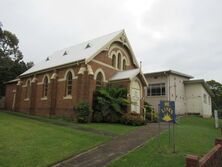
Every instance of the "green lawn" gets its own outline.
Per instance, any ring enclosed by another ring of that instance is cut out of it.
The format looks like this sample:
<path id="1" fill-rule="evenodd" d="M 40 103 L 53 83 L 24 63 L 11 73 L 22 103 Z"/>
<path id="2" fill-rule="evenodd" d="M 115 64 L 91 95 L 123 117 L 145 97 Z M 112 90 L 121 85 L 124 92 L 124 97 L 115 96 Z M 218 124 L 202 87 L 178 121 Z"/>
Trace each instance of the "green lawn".
<path id="1" fill-rule="evenodd" d="M 11 112 L 3 111 L 11 114 L 22 117 L 26 117 L 43 122 L 55 124 L 61 125 L 69 127 L 73 127 L 78 126 L 86 128 L 93 129 L 106 132 L 110 132 L 117 135 L 120 135 L 128 133 L 138 128 L 140 126 L 131 126 L 115 123 L 77 123 L 73 122 L 69 119 L 65 117 L 57 116 L 44 117 L 42 116 L 35 116 L 29 115 L 22 113 L 17 112 L 9 113 Z"/>
<path id="2" fill-rule="evenodd" d="M 0 112 L 0 166 L 5 167 L 33 167 L 31 166 L 40 167 L 44 167 L 59 161 L 72 155 L 79 153 L 95 146 L 109 140 L 108 137 L 96 135 L 94 134 L 76 130 L 69 128 L 55 125 L 34 120 L 18 116 Z"/>
<path id="3" fill-rule="evenodd" d="M 172 152 L 172 147 L 169 146 L 168 133 L 163 133 L 160 138 L 161 144 L 161 153 L 158 153 L 158 140 L 159 139 L 155 138 L 151 140 L 143 147 L 132 152 L 118 160 L 113 162 L 109 167 L 148 167 L 146 166 L 153 167 L 160 167 L 185 166 L 185 156 L 188 154 L 204 155 L 206 153 L 213 147 L 215 138 L 222 137 L 219 130 L 214 129 L 214 123 L 213 119 L 204 119 L 197 117 L 185 117 L 181 119 L 179 123 L 176 127 L 176 152 L 174 155 Z"/>
<path id="4" fill-rule="evenodd" d="M 138 128 L 138 126 L 131 126 L 119 124 L 103 123 L 90 123 L 86 124 L 77 124 L 79 125 L 86 128 L 90 128 L 103 131 L 109 132 L 119 135 L 128 133 Z"/>

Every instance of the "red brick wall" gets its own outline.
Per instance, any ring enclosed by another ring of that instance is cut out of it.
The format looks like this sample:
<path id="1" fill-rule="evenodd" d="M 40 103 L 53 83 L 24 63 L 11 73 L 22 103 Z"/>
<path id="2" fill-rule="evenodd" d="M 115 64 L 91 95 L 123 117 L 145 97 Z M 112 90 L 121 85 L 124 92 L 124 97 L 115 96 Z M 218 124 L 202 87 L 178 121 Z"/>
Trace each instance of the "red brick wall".
<path id="1" fill-rule="evenodd" d="M 192 155 L 188 155 L 186 158 L 186 167 L 221 167 L 222 165 L 222 139 L 216 139 L 215 142 L 215 146 L 206 154 L 201 158 L 197 157 L 199 156 Z"/>
<path id="2" fill-rule="evenodd" d="M 72 94 L 72 99 L 62 99 L 65 95 L 65 86 L 66 82 L 64 81 L 59 81 L 64 78 L 65 72 L 69 69 L 73 69 L 76 77 L 80 66 L 74 66 L 68 68 L 60 69 L 56 71 L 57 75 L 56 84 L 56 89 L 54 90 L 52 88 L 52 91 L 57 91 L 56 92 L 56 102 L 53 107 L 55 108 L 55 110 L 54 114 L 59 115 L 71 115 L 74 113 L 71 113 L 75 104 L 77 96 L 75 96 L 77 92 L 77 79 L 74 79 L 72 85 L 73 83 Z M 45 73 L 36 75 L 37 82 L 36 83 L 35 97 L 34 99 L 35 103 L 34 110 L 34 114 L 39 115 L 50 115 L 51 104 L 51 90 L 52 84 L 53 82 L 51 78 L 53 74 L 53 71 L 52 71 Z M 21 79 L 22 83 L 21 88 L 21 93 L 19 109 L 20 112 L 29 113 L 30 111 L 30 100 L 25 100 L 25 93 L 27 88 L 23 86 L 25 86 L 28 79 L 33 79 L 33 76 L 27 78 Z M 46 74 L 50 75 L 49 76 L 50 82 L 48 86 L 48 96 L 46 100 L 42 98 L 43 92 L 43 83 L 42 85 L 44 75 Z"/>
<path id="3" fill-rule="evenodd" d="M 6 84 L 6 89 L 5 104 L 5 108 L 8 110 L 12 110 L 13 100 L 14 94 L 13 89 L 15 92 L 16 88 L 16 83 L 12 83 L 7 85 Z"/>
<path id="4" fill-rule="evenodd" d="M 17 99 L 15 109 L 18 111 L 31 114 L 42 115 L 48 115 L 53 114 L 70 116 L 74 117 L 73 107 L 79 102 L 83 100 L 87 102 L 92 106 L 93 97 L 93 93 L 96 87 L 96 82 L 93 75 L 89 75 L 87 70 L 83 74 L 78 74 L 81 67 L 85 67 L 87 69 L 87 65 L 83 63 L 80 64 L 74 65 L 69 67 L 57 69 L 52 69 L 51 71 L 40 74 L 33 75 L 29 77 L 21 78 L 22 84 L 16 87 L 15 84 L 13 88 L 19 89 L 19 95 Z M 107 82 L 113 75 L 120 70 L 111 67 L 112 60 L 108 56 L 108 51 L 101 51 L 94 59 L 102 63 L 91 61 L 87 64 L 92 66 L 91 67 L 94 73 L 95 73 L 98 68 L 101 68 L 105 74 Z M 63 79 L 67 70 L 70 69 L 74 70 L 75 78 L 72 83 L 72 99 L 64 99 L 65 93 L 66 81 Z M 48 88 L 48 96 L 47 100 L 42 98 L 43 86 L 42 82 L 46 73 L 51 78 L 54 72 L 57 74 L 57 78 L 55 80 L 51 79 Z M 32 83 L 32 96 L 29 100 L 25 100 L 25 93 L 27 88 L 23 86 L 25 86 L 28 79 L 34 80 L 32 79 L 35 77 L 37 81 L 34 83 Z M 12 88 L 8 84 L 6 95 L 6 100 L 7 106 L 10 106 L 11 98 L 10 92 Z M 130 64 L 126 69 L 131 69 L 135 68 L 129 55 L 123 54 L 125 56 L 130 60 Z M 123 82 L 119 83 L 126 86 L 129 89 L 130 82 Z M 122 48 L 126 53 L 128 53 L 126 49 Z M 112 50 L 117 50 L 114 46 Z M 118 47 L 123 47 L 119 45 Z M 104 63 L 108 65 L 104 65 Z"/>
<path id="5" fill-rule="evenodd" d="M 126 70 L 133 69 L 137 67 L 133 64 L 133 61 L 132 58 L 131 58 L 132 56 L 126 53 L 128 53 L 127 51 L 126 48 L 123 47 L 123 46 L 120 45 L 115 43 L 115 44 L 112 44 L 110 47 L 111 50 L 108 51 L 104 51 L 97 55 L 94 59 L 109 65 L 112 66 L 112 58 L 108 56 L 108 53 L 111 53 L 112 51 L 116 52 L 120 50 L 122 54 L 122 56 L 125 57 L 129 61 L 129 65 L 128 66 L 126 66 Z M 122 49 L 124 52 L 121 51 Z M 121 50 L 119 48 L 121 48 Z"/>

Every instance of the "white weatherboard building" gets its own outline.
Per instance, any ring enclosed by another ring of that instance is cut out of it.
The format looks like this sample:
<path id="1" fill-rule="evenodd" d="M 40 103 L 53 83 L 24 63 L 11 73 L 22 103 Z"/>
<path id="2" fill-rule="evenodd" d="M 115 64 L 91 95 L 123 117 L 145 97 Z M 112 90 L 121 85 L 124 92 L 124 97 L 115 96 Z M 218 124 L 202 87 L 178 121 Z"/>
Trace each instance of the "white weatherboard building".
<path id="1" fill-rule="evenodd" d="M 175 101 L 176 113 L 177 115 L 190 114 L 199 114 L 204 117 L 212 117 L 212 110 L 211 97 L 214 96 L 212 92 L 204 80 L 193 80 L 192 76 L 175 71 L 171 70 L 167 71 L 163 71 L 150 73 L 146 73 L 145 76 L 148 83 L 146 101 L 151 104 L 155 111 L 158 111 L 158 105 L 160 100 Z"/>

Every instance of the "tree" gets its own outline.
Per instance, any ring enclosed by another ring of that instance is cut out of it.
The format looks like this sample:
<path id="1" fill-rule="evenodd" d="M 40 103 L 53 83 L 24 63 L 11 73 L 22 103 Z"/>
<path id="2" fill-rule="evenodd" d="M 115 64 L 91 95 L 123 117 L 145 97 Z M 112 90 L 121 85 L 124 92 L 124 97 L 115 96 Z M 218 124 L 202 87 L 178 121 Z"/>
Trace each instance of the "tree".
<path id="1" fill-rule="evenodd" d="M 18 62 L 23 59 L 23 57 L 22 53 L 19 49 L 18 42 L 19 44 L 19 41 L 15 34 L 12 34 L 10 31 L 4 30 L 1 31 L 0 46 L 0 53 L 1 57 L 11 57 L 13 60 Z"/>
<path id="2" fill-rule="evenodd" d="M 33 65 L 33 62 L 30 62 L 26 63 L 21 59 L 23 59 L 23 55 L 21 51 L 19 49 L 19 41 L 15 34 L 14 34 L 10 32 L 11 31 L 3 30 L 0 25 L 0 96 L 4 96 L 5 92 L 5 85 L 4 83 L 10 80 L 14 79 L 19 75 L 25 71 Z"/>
<path id="3" fill-rule="evenodd" d="M 216 96 L 212 98 L 212 104 L 213 110 L 215 109 L 217 110 L 221 110 L 222 112 L 222 84 L 214 80 L 210 80 L 212 81 L 207 81 L 207 83 L 214 94 Z"/>

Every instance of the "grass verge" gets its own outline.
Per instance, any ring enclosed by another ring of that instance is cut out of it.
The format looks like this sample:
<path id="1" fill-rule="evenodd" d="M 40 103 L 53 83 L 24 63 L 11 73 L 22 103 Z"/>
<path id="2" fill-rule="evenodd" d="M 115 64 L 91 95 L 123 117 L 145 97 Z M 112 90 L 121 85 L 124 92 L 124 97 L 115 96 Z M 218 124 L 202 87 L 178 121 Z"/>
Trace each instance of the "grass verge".
<path id="1" fill-rule="evenodd" d="M 30 166 L 41 167 L 48 166 L 57 162 L 84 151 L 96 146 L 110 139 L 110 138 L 86 132 L 76 130 L 43 122 L 14 115 L 0 112 L 0 166 L 9 167 L 32 167 Z"/>
<path id="2" fill-rule="evenodd" d="M 214 145 L 215 138 L 221 137 L 220 130 L 214 128 L 214 119 L 204 119 L 199 117 L 191 116 L 187 117 L 183 117 L 179 123 L 175 128 L 176 140 L 176 153 L 172 153 L 172 145 L 169 145 L 169 139 L 168 132 L 161 134 L 160 140 L 161 148 L 159 153 L 159 141 L 157 137 L 149 141 L 143 147 L 138 149 L 115 161 L 110 164 L 109 167 L 148 167 L 146 166 L 153 167 L 160 167 L 185 166 L 185 156 L 188 154 L 193 154 L 201 156 L 208 152 Z"/>

